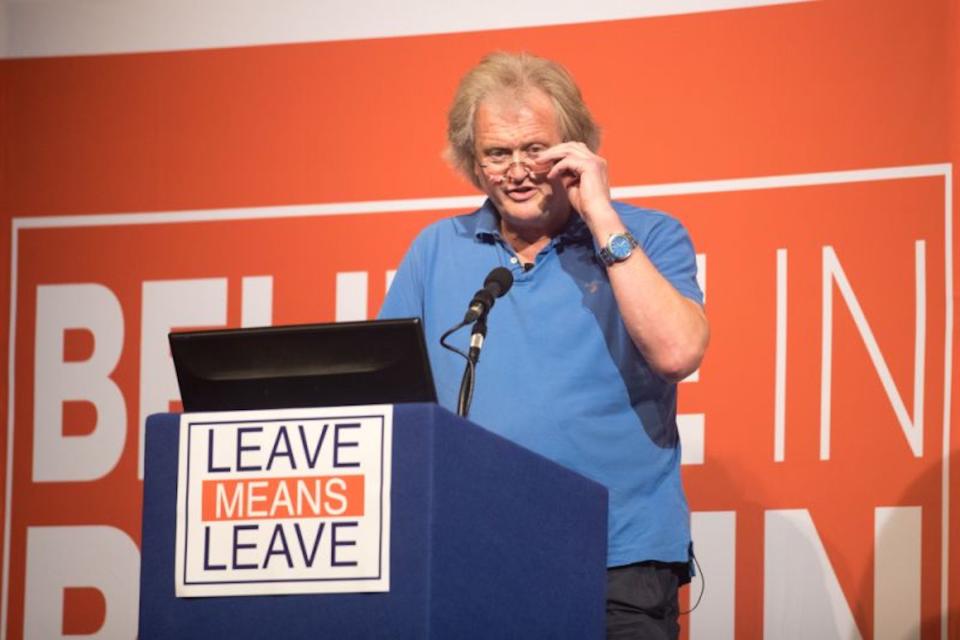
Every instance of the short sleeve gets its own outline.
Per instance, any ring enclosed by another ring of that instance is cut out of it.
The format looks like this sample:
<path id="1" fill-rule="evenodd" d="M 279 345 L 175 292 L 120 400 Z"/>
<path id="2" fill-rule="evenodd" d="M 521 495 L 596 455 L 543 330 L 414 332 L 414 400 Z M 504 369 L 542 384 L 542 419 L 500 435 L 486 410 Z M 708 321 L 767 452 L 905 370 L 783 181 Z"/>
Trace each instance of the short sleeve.
<path id="1" fill-rule="evenodd" d="M 674 287 L 681 294 L 695 301 L 699 304 L 703 304 L 704 297 L 696 278 L 697 274 L 696 254 L 689 235 L 681 223 L 673 218 L 658 212 L 652 214 L 652 223 L 648 228 L 641 243 L 643 250 L 659 271 Z"/>
<path id="2" fill-rule="evenodd" d="M 420 254 L 422 237 L 418 237 L 407 251 L 392 280 L 378 315 L 378 319 L 407 318 L 414 317 L 423 318 L 423 305 L 424 301 L 423 278 L 420 267 L 423 263 Z"/>

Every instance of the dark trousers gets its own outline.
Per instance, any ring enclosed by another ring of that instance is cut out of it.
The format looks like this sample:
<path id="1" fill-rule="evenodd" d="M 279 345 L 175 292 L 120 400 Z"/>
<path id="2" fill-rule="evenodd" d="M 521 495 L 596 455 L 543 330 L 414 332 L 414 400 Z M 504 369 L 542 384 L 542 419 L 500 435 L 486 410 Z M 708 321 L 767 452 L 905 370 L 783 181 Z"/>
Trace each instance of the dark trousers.
<path id="1" fill-rule="evenodd" d="M 610 568 L 607 573 L 607 597 L 606 606 L 607 640 L 675 640 L 679 634 L 678 613 L 678 588 L 689 581 L 689 573 L 687 564 L 666 563 L 651 561 Z"/>

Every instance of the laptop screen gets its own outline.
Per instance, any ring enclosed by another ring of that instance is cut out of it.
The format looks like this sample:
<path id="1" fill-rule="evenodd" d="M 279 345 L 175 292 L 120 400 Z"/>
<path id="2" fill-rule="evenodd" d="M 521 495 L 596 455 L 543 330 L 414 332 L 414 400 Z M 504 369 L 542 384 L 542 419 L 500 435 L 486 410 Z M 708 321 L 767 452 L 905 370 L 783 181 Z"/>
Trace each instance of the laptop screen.
<path id="1" fill-rule="evenodd" d="M 420 319 L 398 319 L 369 321 L 169 333 L 169 340 L 184 408 L 186 412 L 406 403 L 411 402 L 437 402 Z"/>

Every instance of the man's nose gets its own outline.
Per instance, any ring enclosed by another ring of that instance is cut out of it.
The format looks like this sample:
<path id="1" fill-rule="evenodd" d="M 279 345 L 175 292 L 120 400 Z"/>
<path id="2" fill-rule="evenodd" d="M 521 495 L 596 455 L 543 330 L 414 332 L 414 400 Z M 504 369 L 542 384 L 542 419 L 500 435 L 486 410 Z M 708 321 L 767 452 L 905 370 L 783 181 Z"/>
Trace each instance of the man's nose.
<path id="1" fill-rule="evenodd" d="M 513 152 L 511 160 L 507 168 L 506 174 L 511 180 L 521 181 L 525 179 L 529 172 L 528 167 L 524 164 L 524 160 L 521 151 L 518 149 Z"/>

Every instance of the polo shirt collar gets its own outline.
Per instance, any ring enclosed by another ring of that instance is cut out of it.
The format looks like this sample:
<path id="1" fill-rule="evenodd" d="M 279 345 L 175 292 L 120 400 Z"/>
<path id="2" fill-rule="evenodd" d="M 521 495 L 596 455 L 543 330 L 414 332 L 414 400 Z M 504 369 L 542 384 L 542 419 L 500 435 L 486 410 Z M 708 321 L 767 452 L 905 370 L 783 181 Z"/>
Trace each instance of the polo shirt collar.
<path id="1" fill-rule="evenodd" d="M 487 199 L 482 206 L 476 213 L 475 237 L 479 240 L 488 241 L 501 238 L 500 227 L 500 216 L 491 200 Z M 591 244 L 593 240 L 589 229 L 579 215 L 573 213 L 562 231 L 553 240 L 553 244 L 565 245 L 570 244 Z"/>
<path id="2" fill-rule="evenodd" d="M 499 215 L 491 200 L 487 199 L 482 206 L 476 213 L 476 219 L 475 234 L 478 240 L 483 240 L 488 241 L 500 237 L 499 222 Z"/>

